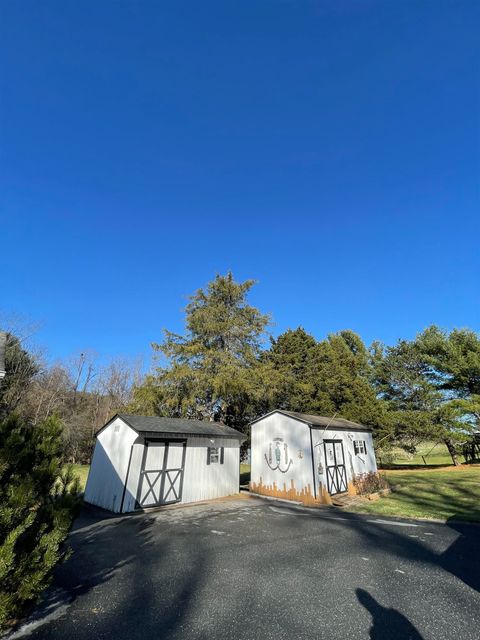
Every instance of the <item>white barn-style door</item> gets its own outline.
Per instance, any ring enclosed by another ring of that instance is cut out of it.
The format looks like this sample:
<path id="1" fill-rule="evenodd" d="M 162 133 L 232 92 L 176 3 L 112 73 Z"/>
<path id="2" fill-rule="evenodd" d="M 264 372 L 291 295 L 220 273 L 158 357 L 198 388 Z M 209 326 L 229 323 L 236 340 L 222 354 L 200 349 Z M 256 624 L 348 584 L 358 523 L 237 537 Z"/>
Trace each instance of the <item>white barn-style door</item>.
<path id="1" fill-rule="evenodd" d="M 174 441 L 146 440 L 137 499 L 137 508 L 146 508 L 161 505 L 170 504 L 181 501 L 182 496 L 183 478 L 185 462 L 186 441 Z"/>
<path id="2" fill-rule="evenodd" d="M 346 470 L 344 456 L 343 443 L 339 440 L 324 440 L 326 470 L 327 484 L 327 488 L 330 495 L 334 495 L 338 493 L 346 492 L 348 488 Z"/>

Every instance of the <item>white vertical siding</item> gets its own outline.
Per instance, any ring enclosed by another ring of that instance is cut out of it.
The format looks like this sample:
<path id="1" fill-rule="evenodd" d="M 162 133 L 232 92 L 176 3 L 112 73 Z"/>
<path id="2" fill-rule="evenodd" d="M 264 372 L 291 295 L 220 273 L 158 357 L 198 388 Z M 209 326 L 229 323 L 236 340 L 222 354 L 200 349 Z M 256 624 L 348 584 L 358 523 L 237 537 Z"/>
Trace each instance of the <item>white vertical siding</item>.
<path id="1" fill-rule="evenodd" d="M 312 496 L 314 492 L 310 434 L 309 426 L 292 418 L 279 413 L 275 413 L 268 416 L 252 425 L 251 470 L 251 484 L 273 487 L 274 483 L 280 491 L 290 491 L 293 481 L 296 491 L 301 492 L 310 489 Z M 284 456 L 279 469 L 272 470 L 268 464 L 269 450 L 275 438 L 281 438 L 288 446 L 288 459 L 291 463 L 287 471 L 283 472 L 287 467 Z"/>
<path id="2" fill-rule="evenodd" d="M 187 443 L 182 499 L 181 503 L 187 503 L 233 495 L 239 492 L 239 440 L 227 438 L 214 438 L 194 436 L 189 436 Z M 207 464 L 207 457 L 208 447 L 224 447 L 224 464 L 218 463 Z"/>
<path id="3" fill-rule="evenodd" d="M 370 432 L 346 431 L 323 430 L 315 427 L 312 431 L 312 439 L 314 452 L 315 472 L 316 476 L 317 488 L 324 486 L 326 487 L 325 455 L 323 443 L 324 440 L 341 440 L 343 444 L 346 471 L 348 481 L 351 482 L 354 476 L 377 471 L 377 467 L 376 463 L 372 436 Z M 355 455 L 353 440 L 364 440 L 366 443 L 367 453 Z"/>
<path id="4" fill-rule="evenodd" d="M 116 513 L 120 511 L 121 504 L 132 444 L 139 435 L 121 419 L 118 418 L 100 432 L 97 438 L 84 496 L 85 501 Z"/>
<path id="5" fill-rule="evenodd" d="M 189 436 L 187 439 L 181 503 L 187 503 L 218 498 L 239 493 L 239 468 L 240 463 L 239 454 L 239 440 L 227 438 L 213 438 L 197 436 Z M 128 476 L 127 487 L 123 510 L 125 512 L 134 510 L 142 466 L 144 444 L 135 444 Z M 224 447 L 223 462 L 207 464 L 208 447 Z"/>
<path id="6" fill-rule="evenodd" d="M 121 510 L 125 513 L 135 510 L 138 490 L 141 476 L 144 450 L 144 437 L 133 430 L 122 419 L 118 418 L 98 434 L 84 497 L 85 501 L 117 513 Z M 239 450 L 240 443 L 237 439 L 194 436 L 179 436 L 177 440 L 187 440 L 181 503 L 187 503 L 233 495 L 239 492 Z M 223 462 L 207 464 L 208 447 L 223 448 Z M 181 462 L 173 459 L 174 466 L 179 466 Z M 162 439 L 162 434 L 158 434 L 158 438 Z"/>
<path id="7" fill-rule="evenodd" d="M 143 437 L 139 442 L 135 442 L 133 446 L 132 454 L 130 462 L 130 467 L 128 473 L 124 502 L 122 512 L 129 512 L 134 510 L 135 508 L 137 493 L 139 482 L 144 450 Z"/>
<path id="8" fill-rule="evenodd" d="M 315 428 L 310 429 L 309 425 L 280 413 L 272 413 L 252 425 L 251 471 L 251 489 L 269 495 L 303 500 L 316 497 L 321 498 L 327 490 L 325 454 L 324 449 L 324 440 L 334 440 L 343 442 L 344 460 L 348 482 L 352 481 L 354 476 L 377 471 L 371 432 L 349 431 Z M 282 454 L 284 444 L 288 444 L 288 458 L 292 461 L 288 469 L 283 456 L 278 470 L 274 454 L 269 466 L 269 450 L 275 452 L 276 444 L 275 438 L 281 438 L 280 447 Z M 363 440 L 366 444 L 366 454 L 355 454 L 354 440 Z"/>

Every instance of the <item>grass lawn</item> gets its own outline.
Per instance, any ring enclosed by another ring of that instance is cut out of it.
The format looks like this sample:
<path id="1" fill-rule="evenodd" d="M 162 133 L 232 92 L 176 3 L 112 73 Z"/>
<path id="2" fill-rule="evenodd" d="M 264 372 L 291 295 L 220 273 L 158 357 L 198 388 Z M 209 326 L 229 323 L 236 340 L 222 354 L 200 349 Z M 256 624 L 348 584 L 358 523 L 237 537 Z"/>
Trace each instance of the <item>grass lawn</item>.
<path id="1" fill-rule="evenodd" d="M 250 465 L 246 464 L 240 464 L 240 485 L 244 485 L 249 483 L 250 479 Z"/>
<path id="2" fill-rule="evenodd" d="M 452 459 L 446 447 L 443 443 L 425 442 L 418 446 L 415 455 L 410 455 L 401 449 L 395 449 L 394 454 L 393 465 L 397 466 L 426 466 L 425 461 L 428 466 L 441 465 L 452 465 Z M 464 457 L 459 454 L 459 461 L 464 463 Z M 379 456 L 378 462 L 381 466 L 381 456 Z"/>
<path id="3" fill-rule="evenodd" d="M 391 494 L 378 500 L 355 506 L 351 509 L 359 512 L 418 518 L 433 518 L 445 520 L 451 519 L 480 522 L 480 466 L 466 467 L 456 468 L 452 467 L 439 469 L 417 470 L 394 470 L 381 472 L 388 480 L 392 489 Z"/>
<path id="4" fill-rule="evenodd" d="M 79 478 L 80 482 L 81 491 L 84 491 L 90 466 L 86 465 L 75 464 L 73 466 L 75 475 Z"/>

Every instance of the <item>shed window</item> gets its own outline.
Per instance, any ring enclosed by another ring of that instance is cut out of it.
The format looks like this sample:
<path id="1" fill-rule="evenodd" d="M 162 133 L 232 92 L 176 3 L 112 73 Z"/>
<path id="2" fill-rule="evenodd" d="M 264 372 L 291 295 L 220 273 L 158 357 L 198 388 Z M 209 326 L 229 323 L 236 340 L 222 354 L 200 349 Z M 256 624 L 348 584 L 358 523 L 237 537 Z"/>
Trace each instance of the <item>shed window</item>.
<path id="1" fill-rule="evenodd" d="M 217 463 L 224 464 L 224 447 L 209 447 L 207 453 L 207 465 L 214 464 L 219 464 Z"/>
<path id="2" fill-rule="evenodd" d="M 211 447 L 210 450 L 210 464 L 217 463 L 219 462 L 219 448 L 217 447 Z"/>
<path id="3" fill-rule="evenodd" d="M 366 454 L 366 442 L 363 440 L 355 440 L 354 443 L 354 449 L 355 455 Z"/>

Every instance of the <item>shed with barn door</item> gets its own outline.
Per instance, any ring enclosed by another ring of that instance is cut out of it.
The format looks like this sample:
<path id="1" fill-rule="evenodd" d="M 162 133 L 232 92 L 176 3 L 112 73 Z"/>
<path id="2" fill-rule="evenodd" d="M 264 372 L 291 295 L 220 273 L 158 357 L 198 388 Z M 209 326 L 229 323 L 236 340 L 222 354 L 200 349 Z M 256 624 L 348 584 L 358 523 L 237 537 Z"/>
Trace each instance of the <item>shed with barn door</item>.
<path id="1" fill-rule="evenodd" d="M 377 472 L 371 429 L 367 427 L 348 420 L 318 416 L 282 410 L 275 410 L 251 423 L 251 477 L 250 490 L 256 493 L 299 501 L 306 504 L 331 503 L 331 496 L 354 491 L 353 483 L 354 477 Z"/>
<path id="2" fill-rule="evenodd" d="M 84 496 L 85 501 L 116 513 L 123 513 L 141 509 L 177 503 L 189 503 L 231 495 L 239 493 L 239 455 L 240 445 L 245 436 L 236 430 L 219 423 L 194 420 L 118 414 L 97 432 L 95 447 Z"/>

